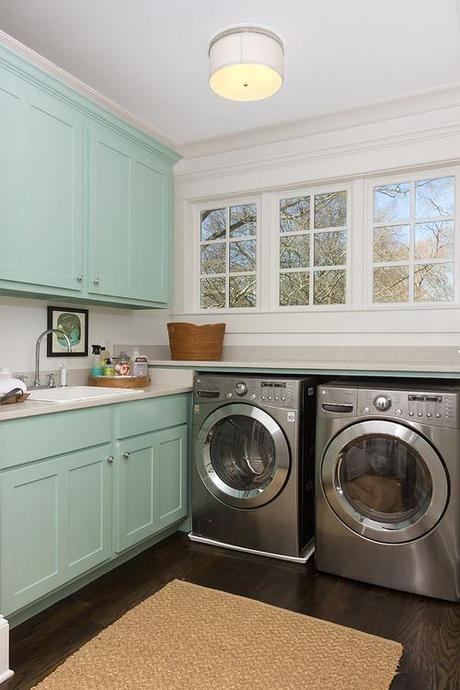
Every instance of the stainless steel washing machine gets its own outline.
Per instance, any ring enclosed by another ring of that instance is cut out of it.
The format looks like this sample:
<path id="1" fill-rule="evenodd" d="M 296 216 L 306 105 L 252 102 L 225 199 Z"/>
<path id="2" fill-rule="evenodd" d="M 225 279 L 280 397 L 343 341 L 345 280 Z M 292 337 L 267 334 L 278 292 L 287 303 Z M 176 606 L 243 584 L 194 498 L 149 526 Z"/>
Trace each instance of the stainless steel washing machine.
<path id="1" fill-rule="evenodd" d="M 439 383 L 381 382 L 330 383 L 318 388 L 316 482 L 316 563 L 319 570 L 382 586 L 453 601 L 460 600 L 460 446 L 459 403 L 460 388 Z"/>
<path id="2" fill-rule="evenodd" d="M 315 385 L 313 379 L 252 375 L 237 375 L 198 374 L 194 381 L 193 404 L 192 528 L 191 540 L 304 563 L 311 554 L 313 546 L 314 486 Z"/>

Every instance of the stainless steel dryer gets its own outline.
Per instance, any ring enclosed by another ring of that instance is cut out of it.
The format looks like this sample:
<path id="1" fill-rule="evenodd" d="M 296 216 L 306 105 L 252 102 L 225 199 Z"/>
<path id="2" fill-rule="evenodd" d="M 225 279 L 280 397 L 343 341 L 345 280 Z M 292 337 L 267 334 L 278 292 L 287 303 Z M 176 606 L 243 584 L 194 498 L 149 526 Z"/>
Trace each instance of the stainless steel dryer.
<path id="1" fill-rule="evenodd" d="M 460 446 L 459 403 L 460 388 L 439 383 L 422 384 L 381 381 L 375 383 L 330 383 L 318 389 L 316 485 L 316 563 L 319 570 L 378 585 L 453 601 L 460 600 Z"/>
<path id="2" fill-rule="evenodd" d="M 193 403 L 192 530 L 189 535 L 192 540 L 304 563 L 312 552 L 314 503 L 314 467 L 315 387 L 312 379 L 253 375 L 236 375 L 198 374 L 194 380 Z"/>

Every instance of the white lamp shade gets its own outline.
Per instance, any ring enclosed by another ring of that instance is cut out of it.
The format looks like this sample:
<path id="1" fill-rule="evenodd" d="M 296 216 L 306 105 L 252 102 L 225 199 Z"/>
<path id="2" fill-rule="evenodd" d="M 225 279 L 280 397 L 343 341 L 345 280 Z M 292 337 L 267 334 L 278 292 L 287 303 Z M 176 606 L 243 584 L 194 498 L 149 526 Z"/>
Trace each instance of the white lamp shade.
<path id="1" fill-rule="evenodd" d="M 283 79 L 283 45 L 281 41 L 276 35 L 264 30 L 249 27 L 228 30 L 217 35 L 211 42 L 209 50 L 210 72 L 210 85 L 214 92 L 225 98 L 241 101 L 252 101 L 264 99 L 276 93 L 282 85 Z"/>

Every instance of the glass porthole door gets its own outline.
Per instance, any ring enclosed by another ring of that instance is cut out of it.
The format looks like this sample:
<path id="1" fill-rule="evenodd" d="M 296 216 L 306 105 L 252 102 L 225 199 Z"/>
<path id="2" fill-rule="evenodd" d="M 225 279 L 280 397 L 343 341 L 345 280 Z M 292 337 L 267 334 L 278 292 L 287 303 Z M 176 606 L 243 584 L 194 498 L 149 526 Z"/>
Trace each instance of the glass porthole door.
<path id="1" fill-rule="evenodd" d="M 231 404 L 219 408 L 205 420 L 198 435 L 195 451 L 197 468 L 203 482 L 211 493 L 226 504 L 241 508 L 252 508 L 261 506 L 272 500 L 282 489 L 288 476 L 290 460 L 289 449 L 284 435 L 278 423 L 268 414 L 259 408 L 245 404 Z"/>
<path id="2" fill-rule="evenodd" d="M 322 461 L 321 476 L 324 491 L 331 506 L 341 520 L 354 531 L 376 541 L 391 543 L 405 542 L 419 537 L 432 529 L 442 516 L 448 501 L 448 480 L 442 461 L 431 445 L 414 430 L 397 423 L 381 420 L 369 420 L 348 427 L 336 436 L 327 449 Z"/>

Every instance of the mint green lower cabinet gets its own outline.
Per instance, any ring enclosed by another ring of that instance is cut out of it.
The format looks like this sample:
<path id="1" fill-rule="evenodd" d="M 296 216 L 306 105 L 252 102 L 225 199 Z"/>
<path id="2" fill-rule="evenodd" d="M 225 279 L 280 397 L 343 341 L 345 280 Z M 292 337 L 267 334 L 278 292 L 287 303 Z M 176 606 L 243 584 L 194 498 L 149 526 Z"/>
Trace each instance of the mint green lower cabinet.
<path id="1" fill-rule="evenodd" d="M 56 590 L 64 591 L 92 572 L 107 568 L 120 554 L 150 538 L 171 532 L 187 515 L 187 454 L 189 394 L 181 394 L 23 418 L 0 422 L 0 612 L 5 615 L 29 613 L 38 600 L 45 606 L 48 599 L 56 596 Z"/>
<path id="2" fill-rule="evenodd" d="M 155 443 L 155 434 L 147 434 L 117 444 L 116 457 L 116 481 L 117 485 L 115 510 L 116 528 L 116 551 L 120 552 L 155 533 L 155 485 L 154 481 L 156 448 Z"/>
<path id="3" fill-rule="evenodd" d="M 112 513 L 112 468 L 107 459 L 111 458 L 109 446 L 104 449 L 97 449 L 78 454 L 67 460 L 66 481 L 67 510 L 68 516 L 66 548 L 62 551 L 65 555 L 64 565 L 66 581 L 86 572 L 112 556 L 112 545 L 111 541 L 112 529 L 111 519 Z"/>
<path id="4" fill-rule="evenodd" d="M 1 547 L 0 570 L 0 609 L 5 615 L 18 610 L 108 559 L 111 555 L 111 467 L 107 460 L 111 447 L 107 445 L 5 471 L 0 476 L 0 531 Z"/>
<path id="5" fill-rule="evenodd" d="M 158 451 L 157 458 L 158 523 L 158 527 L 162 529 L 182 518 L 187 517 L 187 425 L 165 430 L 156 434 Z"/>
<path id="6" fill-rule="evenodd" d="M 60 474 L 59 461 L 53 460 L 28 467 L 6 472 L 1 477 L 1 558 L 0 562 L 1 584 L 1 610 L 7 614 L 23 607 L 58 587 L 62 582 L 62 569 L 60 565 L 60 542 L 62 538 L 62 528 L 60 524 L 60 506 L 62 491 L 62 478 Z"/>
<path id="7" fill-rule="evenodd" d="M 116 457 L 116 502 L 115 506 L 116 526 L 116 551 L 120 552 L 132 546 L 181 519 L 187 516 L 187 424 L 165 430 L 123 440 L 117 444 Z"/>

